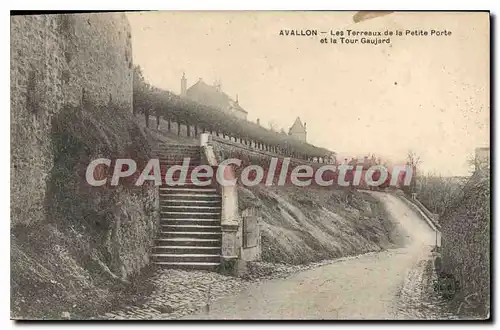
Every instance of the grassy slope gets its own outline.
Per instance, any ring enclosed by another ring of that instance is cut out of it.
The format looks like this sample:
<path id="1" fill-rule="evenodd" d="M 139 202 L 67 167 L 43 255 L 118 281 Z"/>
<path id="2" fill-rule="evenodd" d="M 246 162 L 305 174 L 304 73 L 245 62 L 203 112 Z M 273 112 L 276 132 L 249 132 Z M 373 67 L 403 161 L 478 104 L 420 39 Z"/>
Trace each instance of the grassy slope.
<path id="1" fill-rule="evenodd" d="M 250 207 L 256 207 L 262 219 L 261 228 L 262 260 L 272 262 L 298 264 L 358 254 L 385 249 L 395 246 L 396 242 L 393 223 L 389 220 L 381 203 L 366 193 L 358 192 L 352 192 L 352 201 L 350 206 L 345 203 L 347 192 L 342 190 L 337 190 L 313 188 L 301 188 L 292 186 L 278 187 L 255 186 L 251 188 L 239 187 L 239 201 L 241 210 Z"/>
<path id="2" fill-rule="evenodd" d="M 146 293 L 149 288 L 144 288 L 140 283 L 140 277 L 147 273 L 148 239 L 155 234 L 156 218 L 150 211 L 150 188 L 130 189 L 124 187 L 91 189 L 80 181 L 82 172 L 90 160 L 103 156 L 132 154 L 137 157 L 144 157 L 149 151 L 149 146 L 155 139 L 152 132 L 137 125 L 133 117 L 108 109 L 101 109 L 81 111 L 77 109 L 66 109 L 53 121 L 54 168 L 48 176 L 47 187 L 46 219 L 31 219 L 29 225 L 11 223 L 11 314 L 13 318 L 60 319 L 66 311 L 74 318 L 92 316 L 117 303 L 125 297 L 121 292 L 139 290 Z"/>

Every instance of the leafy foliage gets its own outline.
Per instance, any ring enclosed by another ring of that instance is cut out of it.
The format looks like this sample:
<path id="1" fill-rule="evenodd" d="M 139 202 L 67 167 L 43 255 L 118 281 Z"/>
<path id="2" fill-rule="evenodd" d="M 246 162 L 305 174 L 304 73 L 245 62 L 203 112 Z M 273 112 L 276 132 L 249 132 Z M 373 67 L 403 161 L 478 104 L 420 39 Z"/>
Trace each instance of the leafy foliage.
<path id="1" fill-rule="evenodd" d="M 454 298 L 455 302 L 460 305 L 459 310 L 466 316 L 478 316 L 482 318 L 488 317 L 490 313 L 490 273 L 491 233 L 490 229 L 491 219 L 491 183 L 488 171 L 482 172 L 478 171 L 469 179 L 458 196 L 449 205 L 441 217 L 442 229 L 442 251 L 443 269 L 459 280 L 460 286 L 460 291 Z"/>
<path id="2" fill-rule="evenodd" d="M 240 119 L 222 112 L 217 109 L 183 98 L 168 91 L 153 87 L 145 82 L 138 66 L 134 70 L 134 113 L 152 113 L 161 115 L 164 119 L 187 125 L 199 126 L 204 131 L 216 132 L 233 137 L 237 137 L 246 141 L 250 140 L 258 143 L 277 148 L 280 153 L 290 155 L 294 154 L 298 157 L 305 159 L 316 157 L 325 157 L 331 154 L 329 150 L 296 140 L 291 137 L 263 127 L 255 123 Z"/>
<path id="3" fill-rule="evenodd" d="M 451 204 L 460 194 L 465 183 L 465 178 L 455 177 L 445 177 L 438 175 L 425 175 L 417 178 L 416 183 L 416 190 L 418 198 L 431 212 L 442 215 Z"/>

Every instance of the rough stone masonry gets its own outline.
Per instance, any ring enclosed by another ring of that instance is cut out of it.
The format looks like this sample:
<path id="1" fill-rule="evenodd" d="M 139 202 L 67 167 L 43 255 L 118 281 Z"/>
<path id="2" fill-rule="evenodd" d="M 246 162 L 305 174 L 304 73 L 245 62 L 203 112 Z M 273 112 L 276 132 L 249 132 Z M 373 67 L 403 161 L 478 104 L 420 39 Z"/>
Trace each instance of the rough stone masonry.
<path id="1" fill-rule="evenodd" d="M 28 225 L 32 222 L 38 222 L 45 218 L 44 207 L 47 177 L 53 164 L 53 154 L 50 140 L 51 120 L 53 116 L 61 111 L 64 105 L 78 106 L 87 99 L 100 103 L 112 101 L 132 113 L 132 63 L 131 32 L 129 24 L 123 13 L 104 13 L 102 14 L 79 14 L 16 16 L 11 16 L 11 200 L 12 226 L 19 224 Z"/>

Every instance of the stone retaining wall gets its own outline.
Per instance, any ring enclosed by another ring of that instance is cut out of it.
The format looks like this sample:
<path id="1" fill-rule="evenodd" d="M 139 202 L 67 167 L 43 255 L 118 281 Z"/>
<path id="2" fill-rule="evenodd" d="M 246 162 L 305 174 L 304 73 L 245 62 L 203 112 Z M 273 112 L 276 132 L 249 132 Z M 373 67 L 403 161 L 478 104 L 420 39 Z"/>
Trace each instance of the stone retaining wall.
<path id="1" fill-rule="evenodd" d="M 44 207 L 47 177 L 53 164 L 53 155 L 50 137 L 52 116 L 62 111 L 64 106 L 77 106 L 87 101 L 99 104 L 107 104 L 110 100 L 126 111 L 132 112 L 132 62 L 130 25 L 123 13 L 105 13 L 101 14 L 78 14 L 11 16 L 11 68 L 10 72 L 11 90 L 11 196 L 12 224 L 39 222 L 45 217 Z"/>

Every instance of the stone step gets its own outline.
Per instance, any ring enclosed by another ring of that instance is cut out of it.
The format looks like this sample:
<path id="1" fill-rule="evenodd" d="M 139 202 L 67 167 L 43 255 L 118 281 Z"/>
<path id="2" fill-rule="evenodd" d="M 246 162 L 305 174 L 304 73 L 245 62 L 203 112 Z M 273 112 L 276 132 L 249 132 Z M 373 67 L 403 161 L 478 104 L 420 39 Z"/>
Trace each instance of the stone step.
<path id="1" fill-rule="evenodd" d="M 189 182 L 182 185 L 171 186 L 164 184 L 163 184 L 159 187 L 163 187 L 165 188 L 170 187 L 183 188 L 187 188 L 194 189 L 201 188 L 201 186 L 196 184 L 190 183 Z M 208 186 L 203 186 L 203 188 L 210 187 L 216 187 L 216 185 L 215 181 L 211 181 L 213 182 Z M 200 195 L 204 194 L 202 193 L 198 194 Z M 166 196 L 161 196 L 164 197 Z"/>
<path id="2" fill-rule="evenodd" d="M 166 188 L 170 187 L 183 188 L 189 188 L 194 189 L 199 188 L 216 187 L 216 183 L 215 180 L 211 180 L 213 181 L 209 184 L 211 185 L 202 185 L 196 184 L 190 181 L 191 180 L 186 180 L 184 183 L 180 184 L 171 185 L 167 182 L 168 183 L 163 183 L 160 187 Z M 162 177 L 162 181 L 164 182 L 164 180 Z"/>
<path id="3" fill-rule="evenodd" d="M 207 216 L 201 217 L 186 217 L 182 218 L 174 217 L 161 217 L 159 221 L 163 224 L 170 224 L 170 222 L 178 221 L 183 223 L 188 224 L 187 222 L 208 222 L 219 222 L 220 224 L 220 217 L 211 217 Z"/>
<path id="4" fill-rule="evenodd" d="M 169 246 L 157 246 L 153 247 L 153 253 L 179 254 L 216 254 L 221 255 L 221 246 L 183 246 L 171 245 Z"/>
<path id="5" fill-rule="evenodd" d="M 161 210 L 169 212 L 192 212 L 190 211 L 197 212 L 219 212 L 220 214 L 221 206 L 217 206 L 209 205 L 211 206 L 201 205 L 185 205 L 187 204 L 179 205 L 174 205 L 173 203 L 169 203 L 165 204 L 160 202 L 160 206 Z"/>
<path id="6" fill-rule="evenodd" d="M 180 150 L 201 150 L 201 147 L 198 145 L 177 145 L 165 144 L 160 142 L 155 146 L 153 150 L 169 150 L 173 149 Z"/>
<path id="7" fill-rule="evenodd" d="M 199 169 L 200 164 L 194 164 L 188 163 L 187 166 L 181 166 L 180 168 L 186 172 L 188 177 L 190 177 L 192 172 L 196 169 L 199 173 L 204 174 L 208 173 L 206 169 L 204 167 L 200 168 Z M 175 165 L 163 164 L 165 163 L 160 163 L 160 169 L 162 174 L 164 174 Z M 171 174 L 175 177 L 180 175 L 179 167 L 177 166 L 173 169 L 176 170 Z M 215 172 L 213 168 L 212 167 L 212 171 Z M 185 164 L 180 164 L 183 165 Z"/>
<path id="8" fill-rule="evenodd" d="M 160 165 L 165 164 L 174 163 L 178 163 L 183 164 L 184 162 L 189 166 L 195 166 L 193 167 L 200 165 L 201 161 L 201 157 L 196 157 L 188 155 L 178 155 L 180 156 L 172 155 L 153 155 L 155 159 L 159 159 Z"/>
<path id="9" fill-rule="evenodd" d="M 205 200 L 189 199 L 177 199 L 165 198 L 161 198 L 160 201 L 160 205 L 173 205 L 177 206 L 184 205 L 188 205 L 195 206 L 193 205 L 206 206 L 219 206 L 220 208 L 221 203 L 220 199 Z"/>
<path id="10" fill-rule="evenodd" d="M 164 172 L 160 172 L 160 176 L 162 177 L 162 181 L 165 182 L 165 178 L 169 178 L 168 186 L 176 187 L 175 186 L 177 183 L 182 185 L 183 180 L 186 181 L 194 182 L 195 179 L 197 182 L 201 182 L 200 188 L 204 188 L 203 184 L 205 184 L 205 187 L 209 187 L 207 183 L 205 182 L 210 181 L 212 181 L 217 178 L 215 176 L 211 177 L 193 177 L 191 173 L 191 172 L 188 171 L 186 176 L 185 177 L 180 175 L 180 173 L 168 173 Z"/>
<path id="11" fill-rule="evenodd" d="M 190 269 L 205 270 L 216 271 L 221 263 L 195 262 L 153 262 L 155 265 L 174 269 Z"/>
<path id="12" fill-rule="evenodd" d="M 202 148 L 198 145 L 192 144 L 170 144 L 162 142 L 159 142 L 157 145 L 160 150 L 169 149 L 178 149 L 182 150 L 187 149 L 200 149 Z"/>
<path id="13" fill-rule="evenodd" d="M 169 167 L 175 165 L 184 165 L 184 161 L 181 159 L 171 159 L 159 158 L 160 166 L 161 167 L 165 167 L 165 166 Z M 191 159 L 191 160 L 188 164 L 188 166 L 196 166 L 201 165 L 201 159 L 196 160 Z"/>
<path id="14" fill-rule="evenodd" d="M 201 218 L 216 219 L 220 219 L 220 209 L 213 209 L 191 208 L 181 208 L 161 207 L 160 212 L 161 218 L 169 219 L 170 218 Z"/>
<path id="15" fill-rule="evenodd" d="M 171 159 L 167 158 L 163 158 L 159 157 L 161 158 L 157 158 L 159 163 L 160 163 L 160 167 L 167 167 L 175 165 L 183 165 L 195 167 L 201 165 L 201 158 L 200 158 L 195 159 L 191 158 L 188 163 L 186 160 L 186 164 L 184 164 L 184 160 L 182 157 L 180 158 Z"/>
<path id="16" fill-rule="evenodd" d="M 156 238 L 156 246 L 170 246 L 174 245 L 181 246 L 190 246 L 217 247 L 221 246 L 221 239 L 205 238 L 190 238 L 178 237 L 176 238 Z"/>
<path id="17" fill-rule="evenodd" d="M 186 154 L 156 154 L 155 158 L 159 158 L 160 162 L 164 161 L 168 162 L 169 161 L 181 161 L 181 162 L 185 160 L 188 164 L 192 162 L 197 162 L 201 161 L 201 157 L 200 155 Z"/>
<path id="18" fill-rule="evenodd" d="M 156 148 L 152 149 L 152 153 L 165 153 L 170 154 L 174 153 L 179 154 L 191 153 L 196 154 L 200 154 L 201 152 L 201 147 L 193 147 L 195 148 L 187 147 L 184 147 L 180 148 Z"/>
<path id="19" fill-rule="evenodd" d="M 198 171 L 198 175 L 194 173 L 197 166 L 190 166 L 186 167 L 182 165 L 180 170 L 174 167 L 175 165 L 170 165 L 160 164 L 160 174 L 163 180 L 166 176 L 175 183 L 181 178 L 190 181 L 194 179 L 200 182 L 214 181 L 216 178 L 215 170 L 210 177 L 206 176 L 207 172 L 205 171 Z"/>
<path id="20" fill-rule="evenodd" d="M 220 200 L 221 196 L 217 193 L 215 188 L 208 187 L 190 186 L 178 186 L 174 187 L 163 185 L 159 187 L 159 192 L 160 198 L 165 199 L 188 199 L 211 200 L 218 199 Z"/>
<path id="21" fill-rule="evenodd" d="M 202 214 L 220 214 L 221 206 L 215 206 L 213 207 L 209 206 L 190 206 L 182 205 L 178 207 L 174 205 L 169 205 L 165 206 L 161 206 L 161 213 L 168 214 L 191 214 L 195 215 Z"/>
<path id="22" fill-rule="evenodd" d="M 168 188 L 166 187 L 187 188 L 194 188 L 192 189 L 201 188 L 206 188 L 215 187 L 216 185 L 216 181 L 212 179 L 202 180 L 200 180 L 196 183 L 192 181 L 189 177 L 185 180 L 179 182 L 177 178 L 174 178 L 171 182 L 169 177 L 169 181 L 166 181 L 165 176 L 162 175 L 161 177 L 162 185 L 159 187 Z M 209 182 L 209 184 L 206 183 Z"/>
<path id="23" fill-rule="evenodd" d="M 173 225 L 169 224 L 165 225 L 161 225 L 163 231 L 173 232 L 171 231 L 178 232 L 220 232 L 222 226 L 218 225 Z"/>
<path id="24" fill-rule="evenodd" d="M 160 212 L 160 220 L 161 222 L 165 221 L 178 220 L 176 221 L 189 220 L 195 220 L 199 221 L 208 220 L 216 221 L 220 222 L 221 216 L 220 214 L 200 213 L 188 212 L 190 213 L 179 212 L 175 213 L 169 212 L 168 213 L 164 212 Z"/>
<path id="25" fill-rule="evenodd" d="M 220 263 L 221 253 L 221 240 L 222 236 L 220 222 L 221 198 L 214 185 L 207 186 L 206 182 L 212 181 L 215 185 L 213 178 L 201 178 L 196 182 L 191 181 L 191 174 L 195 167 L 202 163 L 202 149 L 195 145 L 174 145 L 161 143 L 151 152 L 160 162 L 161 177 L 163 183 L 167 172 L 173 165 L 184 165 L 184 161 L 188 161 L 187 176 L 183 182 L 176 182 L 180 177 L 179 171 L 172 172 L 172 181 L 159 187 L 160 201 L 160 231 L 156 240 L 156 245 L 153 249 L 152 258 L 153 263 L 162 267 L 188 269 L 197 269 L 216 270 Z M 205 185 L 199 186 L 200 182 Z"/>
<path id="26" fill-rule="evenodd" d="M 154 150 L 149 154 L 155 155 L 158 157 L 164 156 L 171 157 L 169 156 L 184 157 L 201 157 L 201 150 Z"/>
<path id="27" fill-rule="evenodd" d="M 215 226 L 220 225 L 220 218 L 215 219 L 199 218 L 201 219 L 190 218 L 181 219 L 183 218 L 177 218 L 167 219 L 164 218 L 160 219 L 160 226 L 167 225 L 178 225 L 182 226 L 189 225 L 213 225 Z"/>
<path id="28" fill-rule="evenodd" d="M 159 155 L 171 155 L 186 156 L 191 156 L 200 157 L 203 151 L 199 148 L 193 149 L 190 148 L 186 149 L 179 149 L 176 148 L 172 149 L 153 149 L 150 154 Z"/>
<path id="29" fill-rule="evenodd" d="M 154 262 L 201 262 L 216 263 L 220 263 L 221 255 L 219 254 L 174 254 L 156 253 L 151 255 Z"/>
<path id="30" fill-rule="evenodd" d="M 158 234 L 160 238 L 184 238 L 188 239 L 190 238 L 197 239 L 195 238 L 206 239 L 220 239 L 222 235 L 220 231 L 218 232 L 209 232 L 201 231 L 197 232 L 193 231 L 162 231 Z"/>
<path id="31" fill-rule="evenodd" d="M 220 221 L 220 213 L 198 212 L 160 212 L 160 220 L 168 220 L 166 221 L 173 219 L 199 219 L 216 220 Z"/>
<path id="32" fill-rule="evenodd" d="M 182 209 L 186 208 L 190 210 L 201 209 L 211 209 L 217 211 L 221 209 L 221 201 L 199 201 L 194 200 L 187 202 L 177 202 L 175 201 L 171 202 L 167 202 L 163 200 L 160 200 L 160 205 L 159 205 L 162 210 L 169 210 L 174 211 L 177 209 Z M 204 202 L 209 202 L 205 204 Z"/>
<path id="33" fill-rule="evenodd" d="M 189 200 L 201 202 L 204 201 L 220 201 L 222 197 L 218 194 L 214 193 L 181 193 L 183 192 L 175 193 L 163 193 L 160 189 L 160 199 L 161 201 L 166 200 Z"/>
<path id="34" fill-rule="evenodd" d="M 186 159 L 186 161 L 198 161 L 202 159 L 201 154 L 199 151 L 197 152 L 169 152 L 153 153 L 153 155 L 157 156 L 154 158 L 169 160 L 182 160 Z"/>
<path id="35" fill-rule="evenodd" d="M 159 186 L 160 194 L 211 194 L 215 194 L 218 190 L 214 188 L 198 187 L 177 187 L 163 186 Z"/>
<path id="36" fill-rule="evenodd" d="M 169 173 L 169 176 L 171 176 L 175 178 L 179 177 L 181 173 L 180 172 L 179 167 L 173 168 L 175 165 L 160 164 L 160 174 L 164 175 L 172 168 L 171 173 Z M 181 170 L 186 172 L 186 178 L 188 178 L 192 177 L 192 172 L 200 165 L 190 165 L 186 167 L 181 164 L 180 167 Z M 200 168 L 199 173 L 204 175 L 208 172 L 206 171 L 201 169 Z M 206 177 L 204 177 L 199 177 L 199 179 L 202 179 Z"/>
<path id="37" fill-rule="evenodd" d="M 201 161 L 201 157 L 197 156 L 198 157 L 187 155 L 156 155 L 154 158 L 159 160 L 160 164 L 160 165 L 165 164 L 173 163 L 178 164 L 183 164 L 185 161 L 188 166 L 196 166 L 200 165 Z"/>

